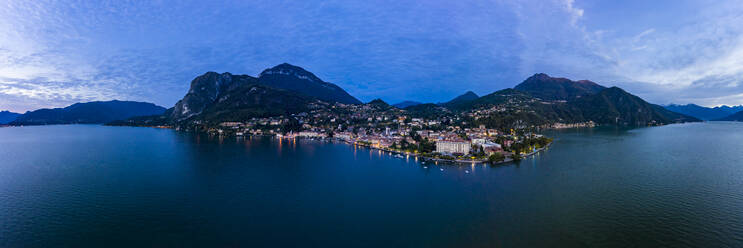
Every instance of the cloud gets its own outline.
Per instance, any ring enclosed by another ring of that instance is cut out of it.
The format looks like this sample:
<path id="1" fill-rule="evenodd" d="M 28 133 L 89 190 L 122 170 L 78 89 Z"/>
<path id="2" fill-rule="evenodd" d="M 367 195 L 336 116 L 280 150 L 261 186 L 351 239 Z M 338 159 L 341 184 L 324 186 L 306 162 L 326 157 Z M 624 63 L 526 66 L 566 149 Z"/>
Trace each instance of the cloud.
<path id="1" fill-rule="evenodd" d="M 576 1 L 563 1 L 562 12 L 548 11 L 549 6 L 532 6 L 519 8 L 523 24 L 518 27 L 528 48 L 522 53 L 521 68 L 524 72 L 543 70 L 551 73 L 574 78 L 587 78 L 606 84 L 624 87 L 653 102 L 664 103 L 684 101 L 706 105 L 733 104 L 743 103 L 739 95 L 743 90 L 739 86 L 743 78 L 743 45 L 743 27 L 737 24 L 743 22 L 743 7 L 733 2 L 689 7 L 696 10 L 697 16 L 690 13 L 677 13 L 677 20 L 649 20 L 641 25 L 657 25 L 628 36 L 627 27 L 606 26 L 592 31 L 584 17 L 586 12 L 576 6 Z M 609 20 L 608 24 L 615 24 L 617 20 Z M 668 26 L 669 22 L 675 22 L 679 24 Z"/>
<path id="2" fill-rule="evenodd" d="M 575 0 L 563 0 L 563 6 L 568 13 L 569 13 L 571 26 L 572 25 L 576 25 L 579 19 L 583 16 L 584 10 L 576 7 L 574 5 Z"/>
<path id="3" fill-rule="evenodd" d="M 468 90 L 483 94 L 515 85 L 536 72 L 577 79 L 590 79 L 604 84 L 621 86 L 653 102 L 662 103 L 684 101 L 709 105 L 743 103 L 740 97 L 743 63 L 739 58 L 743 55 L 741 7 L 734 1 L 684 7 L 682 3 L 663 9 L 675 18 L 630 4 L 615 5 L 571 0 L 471 1 L 466 2 L 437 0 L 418 2 L 394 1 L 274 1 L 226 2 L 180 1 L 176 4 L 158 1 L 139 2 L 41 1 L 9 0 L 0 8 L 0 109 L 23 111 L 40 107 L 59 107 L 78 101 L 117 99 L 147 101 L 169 107 L 184 95 L 191 79 L 207 71 L 217 71 L 256 75 L 263 69 L 284 62 L 297 64 L 338 85 L 365 101 L 380 97 L 389 102 L 412 100 L 436 102 L 445 101 Z M 598 20 L 615 7 L 624 12 L 647 12 L 658 19 Z"/>

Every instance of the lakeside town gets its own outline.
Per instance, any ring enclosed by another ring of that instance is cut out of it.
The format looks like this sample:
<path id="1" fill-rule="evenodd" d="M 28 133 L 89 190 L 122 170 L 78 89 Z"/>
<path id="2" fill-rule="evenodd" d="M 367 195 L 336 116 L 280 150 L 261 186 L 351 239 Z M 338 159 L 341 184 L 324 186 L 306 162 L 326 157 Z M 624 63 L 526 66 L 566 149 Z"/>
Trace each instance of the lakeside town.
<path id="1" fill-rule="evenodd" d="M 426 118 L 405 110 L 391 107 L 382 102 L 363 105 L 343 104 L 336 103 L 313 107 L 311 111 L 296 114 L 262 118 L 252 118 L 246 121 L 226 121 L 213 125 L 196 122 L 202 126 L 192 127 L 212 134 L 226 136 L 268 135 L 284 139 L 306 138 L 339 140 L 348 143 L 400 154 L 419 156 L 429 160 L 468 163 L 502 163 L 519 160 L 544 149 L 551 144 L 552 139 L 535 132 L 547 128 L 593 127 L 593 123 L 568 124 L 558 123 L 543 127 L 525 127 L 500 130 L 480 124 L 475 126 L 472 121 L 477 118 L 478 111 L 460 114 L 440 113 Z"/>

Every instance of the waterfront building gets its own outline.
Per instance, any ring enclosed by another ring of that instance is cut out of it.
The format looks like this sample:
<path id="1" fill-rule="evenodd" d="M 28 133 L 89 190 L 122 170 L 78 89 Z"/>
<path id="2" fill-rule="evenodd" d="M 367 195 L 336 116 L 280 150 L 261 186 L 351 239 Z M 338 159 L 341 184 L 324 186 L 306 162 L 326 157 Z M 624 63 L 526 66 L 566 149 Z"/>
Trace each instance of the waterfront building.
<path id="1" fill-rule="evenodd" d="M 312 131 L 300 131 L 297 136 L 300 137 L 317 138 L 324 138 L 326 135 L 323 133 L 316 132 Z"/>
<path id="2" fill-rule="evenodd" d="M 242 123 L 240 122 L 224 122 L 220 123 L 220 126 L 227 127 L 237 127 L 242 126 Z"/>
<path id="3" fill-rule="evenodd" d="M 347 141 L 352 139 L 353 135 L 352 133 L 348 132 L 342 132 L 334 134 L 334 137 L 342 140 L 346 140 Z"/>

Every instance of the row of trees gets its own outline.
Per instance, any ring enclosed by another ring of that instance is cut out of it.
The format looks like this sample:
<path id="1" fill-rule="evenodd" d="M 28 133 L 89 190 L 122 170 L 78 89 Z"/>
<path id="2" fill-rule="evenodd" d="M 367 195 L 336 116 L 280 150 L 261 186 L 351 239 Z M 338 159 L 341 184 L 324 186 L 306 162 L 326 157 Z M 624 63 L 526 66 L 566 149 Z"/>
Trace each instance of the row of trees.
<path id="1" fill-rule="evenodd" d="M 520 141 L 514 143 L 507 149 L 515 155 L 519 155 L 522 153 L 529 153 L 535 149 L 539 149 L 545 147 L 550 143 L 551 143 L 553 139 L 544 137 L 540 137 L 536 138 L 526 138 Z"/>

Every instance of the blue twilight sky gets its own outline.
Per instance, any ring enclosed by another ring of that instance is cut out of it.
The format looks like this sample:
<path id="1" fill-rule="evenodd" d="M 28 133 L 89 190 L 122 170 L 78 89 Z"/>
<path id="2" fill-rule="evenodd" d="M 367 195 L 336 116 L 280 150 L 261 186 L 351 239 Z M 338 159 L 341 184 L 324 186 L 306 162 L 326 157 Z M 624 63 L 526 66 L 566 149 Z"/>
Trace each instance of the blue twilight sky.
<path id="1" fill-rule="evenodd" d="M 285 62 L 301 66 L 327 81 L 337 84 L 364 102 L 379 97 L 391 103 L 407 100 L 431 102 L 445 101 L 470 89 L 481 95 L 515 85 L 537 72 L 574 79 L 589 79 L 607 86 L 619 86 L 654 103 L 696 103 L 707 106 L 743 104 L 743 5 L 737 0 L 692 1 L 536 0 L 453 1 L 449 0 L 310 1 L 255 0 L 251 1 L 55 1 L 0 0 L 0 108 L 19 112 L 44 107 L 62 107 L 74 102 L 112 99 L 146 101 L 170 107 L 187 92 L 191 79 L 207 71 L 256 75 L 264 69 Z"/>

